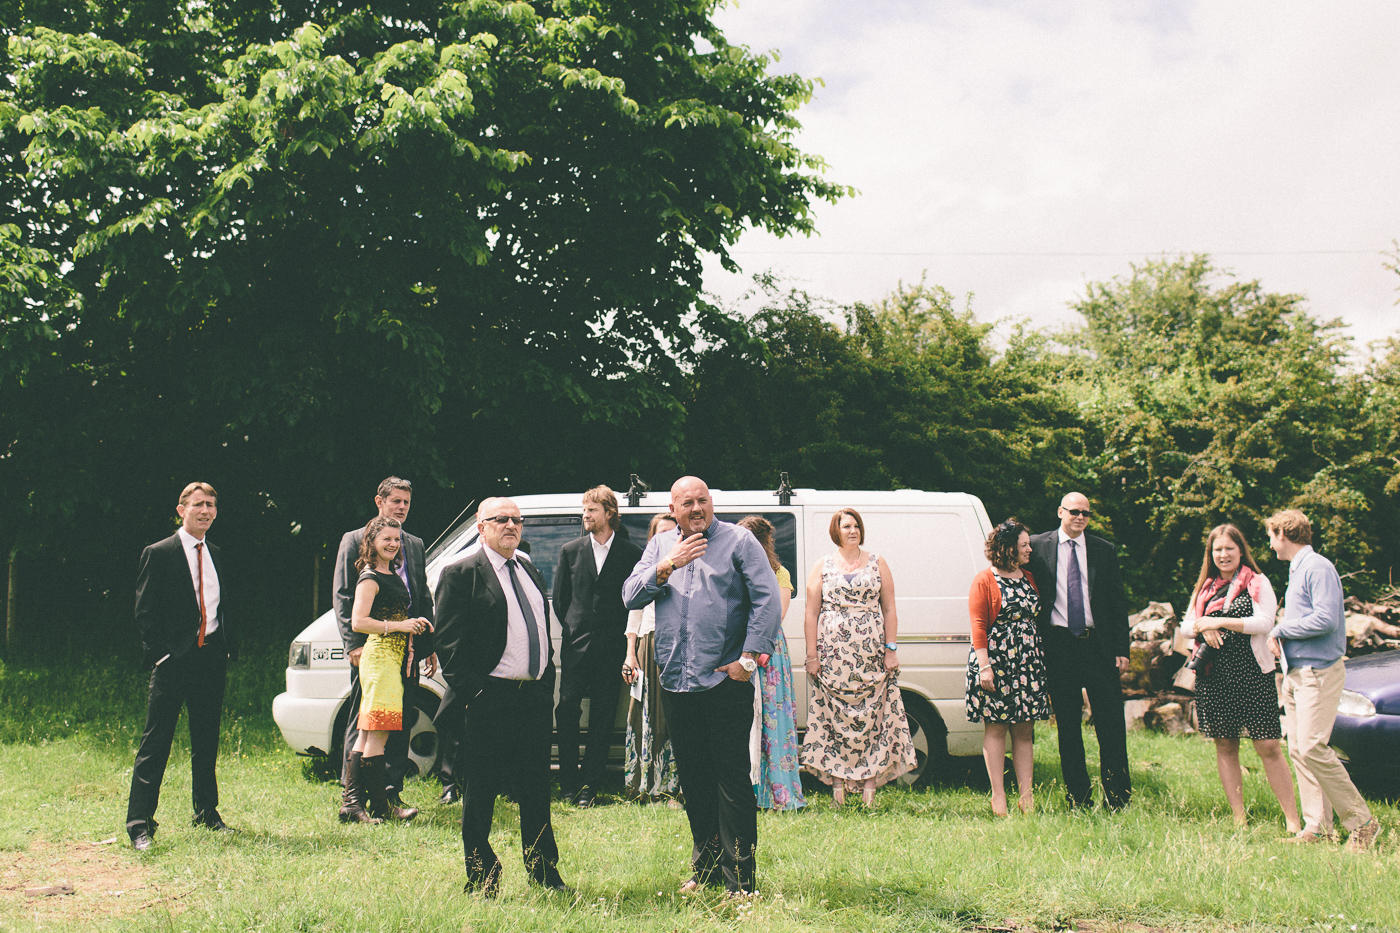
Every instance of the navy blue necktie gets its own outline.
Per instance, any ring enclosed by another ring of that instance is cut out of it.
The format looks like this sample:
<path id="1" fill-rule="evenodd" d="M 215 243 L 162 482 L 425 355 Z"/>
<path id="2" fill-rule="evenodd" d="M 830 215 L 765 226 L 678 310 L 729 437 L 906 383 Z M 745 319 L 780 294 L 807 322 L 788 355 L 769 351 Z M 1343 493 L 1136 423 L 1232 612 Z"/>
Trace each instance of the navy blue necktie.
<path id="1" fill-rule="evenodd" d="M 525 594 L 516 572 L 516 559 L 508 559 L 506 563 L 516 597 L 524 619 L 528 635 L 529 675 L 531 679 L 538 679 L 542 672 L 540 662 L 541 653 L 537 622 L 530 603 Z"/>
<path id="2" fill-rule="evenodd" d="M 1072 538 L 1066 542 L 1070 548 L 1069 562 L 1067 574 L 1067 619 L 1069 632 L 1076 637 L 1084 636 L 1086 629 L 1085 621 L 1084 592 L 1081 570 L 1077 556 L 1077 542 Z"/>

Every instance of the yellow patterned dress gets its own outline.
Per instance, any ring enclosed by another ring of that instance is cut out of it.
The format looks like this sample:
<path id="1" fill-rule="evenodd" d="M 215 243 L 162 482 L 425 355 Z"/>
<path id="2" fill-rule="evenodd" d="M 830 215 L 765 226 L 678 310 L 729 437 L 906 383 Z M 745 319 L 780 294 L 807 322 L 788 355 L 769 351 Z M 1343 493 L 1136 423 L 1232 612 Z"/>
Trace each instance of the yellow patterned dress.
<path id="1" fill-rule="evenodd" d="M 403 675 L 410 635 L 397 632 L 389 634 L 369 634 L 360 661 L 360 679 L 362 695 L 357 725 L 360 731 L 400 731 L 403 727 L 404 692 Z M 373 579 L 379 587 L 370 612 L 371 618 L 382 621 L 399 621 L 407 619 L 411 601 L 409 591 L 397 573 L 382 573 L 367 569 L 360 574 L 357 582 Z"/>

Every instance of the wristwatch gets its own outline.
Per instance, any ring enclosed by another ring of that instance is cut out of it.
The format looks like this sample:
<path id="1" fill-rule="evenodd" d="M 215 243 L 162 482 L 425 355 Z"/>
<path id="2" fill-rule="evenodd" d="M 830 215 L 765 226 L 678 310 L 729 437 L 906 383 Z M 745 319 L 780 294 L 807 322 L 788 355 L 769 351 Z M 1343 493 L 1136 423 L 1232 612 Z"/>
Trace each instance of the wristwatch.
<path id="1" fill-rule="evenodd" d="M 757 669 L 757 662 L 752 658 L 745 655 L 739 658 L 739 662 L 746 671 L 751 674 Z"/>
<path id="2" fill-rule="evenodd" d="M 898 647 L 896 643 L 892 642 L 888 642 L 884 644 L 884 649 L 891 651 L 897 651 Z"/>

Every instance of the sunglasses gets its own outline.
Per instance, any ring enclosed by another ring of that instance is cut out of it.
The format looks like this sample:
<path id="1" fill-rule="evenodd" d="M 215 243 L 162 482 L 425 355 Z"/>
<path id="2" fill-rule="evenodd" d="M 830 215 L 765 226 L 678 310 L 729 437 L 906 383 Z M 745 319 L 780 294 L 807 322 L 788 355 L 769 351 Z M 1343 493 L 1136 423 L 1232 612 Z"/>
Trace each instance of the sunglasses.
<path id="1" fill-rule="evenodd" d="M 1075 517 L 1083 517 L 1087 518 L 1092 516 L 1092 511 L 1088 509 L 1075 509 L 1065 508 L 1064 511 Z"/>
<path id="2" fill-rule="evenodd" d="M 525 521 L 522 517 L 512 516 L 495 516 L 482 519 L 485 522 L 493 523 L 499 526 L 503 526 L 507 524 L 513 524 L 523 526 Z"/>

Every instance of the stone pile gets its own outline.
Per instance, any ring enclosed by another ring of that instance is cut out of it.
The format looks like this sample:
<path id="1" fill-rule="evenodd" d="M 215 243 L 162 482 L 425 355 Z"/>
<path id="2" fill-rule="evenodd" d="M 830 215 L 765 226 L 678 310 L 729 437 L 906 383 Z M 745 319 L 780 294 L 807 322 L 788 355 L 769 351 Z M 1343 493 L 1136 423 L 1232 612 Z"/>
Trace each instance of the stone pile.
<path id="1" fill-rule="evenodd" d="M 1365 603 L 1352 596 L 1345 601 L 1348 656 L 1353 657 L 1382 650 L 1400 649 L 1400 590 L 1392 590 L 1390 594 L 1373 603 Z"/>

